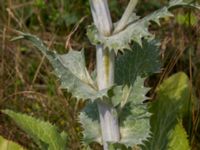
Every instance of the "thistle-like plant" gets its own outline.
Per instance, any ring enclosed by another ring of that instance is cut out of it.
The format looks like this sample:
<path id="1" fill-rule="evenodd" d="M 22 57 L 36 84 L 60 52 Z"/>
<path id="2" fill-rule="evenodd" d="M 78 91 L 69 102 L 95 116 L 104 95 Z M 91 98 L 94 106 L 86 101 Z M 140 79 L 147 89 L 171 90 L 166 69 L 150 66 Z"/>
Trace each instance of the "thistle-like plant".
<path id="1" fill-rule="evenodd" d="M 146 104 L 142 102 L 148 98 L 144 95 L 150 90 L 144 84 L 145 79 L 151 74 L 159 71 L 160 66 L 159 59 L 159 42 L 155 40 L 155 36 L 148 31 L 149 23 L 154 22 L 160 25 L 160 18 L 170 17 L 174 15 L 168 11 L 170 8 L 181 6 L 187 6 L 200 9 L 198 6 L 185 0 L 171 0 L 168 5 L 142 18 L 136 15 L 135 11 L 135 7 L 138 1 L 136 0 L 130 0 L 130 1 L 124 13 L 119 21 L 115 23 L 112 22 L 108 5 L 107 0 L 90 0 L 90 5 L 94 23 L 88 27 L 87 34 L 92 44 L 96 45 L 96 68 L 93 72 L 93 75 L 90 75 L 85 65 L 84 50 L 78 51 L 70 49 L 68 53 L 63 55 L 59 54 L 55 51 L 49 50 L 38 37 L 29 34 L 20 32 L 20 36 L 13 39 L 25 39 L 30 41 L 46 56 L 53 67 L 56 74 L 60 80 L 62 89 L 66 89 L 78 100 L 83 100 L 87 101 L 86 106 L 80 114 L 79 119 L 83 129 L 83 144 L 88 150 L 90 143 L 97 142 L 103 145 L 104 150 L 113 149 L 131 149 L 131 147 L 142 149 L 188 149 L 189 146 L 187 142 L 181 148 L 172 142 L 176 141 L 175 136 L 182 135 L 179 137 L 187 141 L 186 133 L 181 125 L 181 117 L 177 123 L 179 109 L 173 114 L 174 118 L 173 122 L 169 122 L 170 118 L 165 117 L 166 112 L 158 117 L 153 113 L 164 113 L 161 111 L 167 111 L 167 104 L 161 100 L 151 105 L 150 112 Z M 3 111 L 14 119 L 34 140 L 38 144 L 41 149 L 60 150 L 67 149 L 67 135 L 65 132 L 59 133 L 56 127 L 28 116 L 8 110 Z M 166 122 L 167 118 L 168 120 L 168 128 L 165 128 L 166 137 L 158 131 L 156 125 L 161 129 L 161 122 Z M 184 88 L 187 88 L 187 78 L 181 74 L 178 79 L 183 79 Z M 178 97 L 178 102 L 170 104 L 171 110 L 176 105 L 180 106 L 179 101 L 182 100 Z M 163 110 L 151 109 L 160 105 Z M 179 95 L 184 94 L 177 89 L 181 87 L 176 87 Z M 161 94 L 162 95 L 163 90 L 158 90 Z M 174 96 L 164 97 L 169 99 Z"/>

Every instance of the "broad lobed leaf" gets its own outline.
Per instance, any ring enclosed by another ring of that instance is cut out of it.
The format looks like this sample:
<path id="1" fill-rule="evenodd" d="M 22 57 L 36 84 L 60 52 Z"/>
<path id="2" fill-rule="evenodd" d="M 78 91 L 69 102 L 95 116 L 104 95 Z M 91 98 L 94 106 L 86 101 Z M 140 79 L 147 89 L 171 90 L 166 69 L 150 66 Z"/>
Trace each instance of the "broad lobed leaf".
<path id="1" fill-rule="evenodd" d="M 10 117 L 16 122 L 18 126 L 22 129 L 29 135 L 30 135 L 33 139 L 38 145 L 42 150 L 65 150 L 66 148 L 67 141 L 66 136 L 62 136 L 63 134 L 59 133 L 57 128 L 49 123 L 39 120 L 27 115 L 15 112 L 10 110 L 5 110 L 2 112 L 6 114 Z"/>
<path id="2" fill-rule="evenodd" d="M 111 35 L 112 36 L 105 36 L 99 33 L 95 26 L 93 25 L 89 26 L 87 34 L 92 44 L 96 45 L 101 44 L 105 47 L 103 48 L 107 48 L 111 51 L 114 50 L 116 54 L 120 51 L 124 52 L 125 48 L 126 49 L 132 50 L 130 46 L 132 41 L 134 41 L 138 43 L 138 44 L 142 46 L 142 40 L 143 38 L 148 39 L 152 39 L 155 37 L 149 32 L 148 28 L 151 22 L 152 21 L 158 24 L 159 25 L 160 24 L 159 20 L 162 18 L 174 16 L 169 11 L 170 8 L 177 6 L 189 6 L 200 9 L 199 5 L 197 6 L 192 4 L 187 1 L 183 0 L 173 0 L 171 1 L 170 1 L 169 5 L 160 9 L 145 17 L 140 19 L 137 19 L 136 17 L 129 18 L 131 19 L 133 18 L 133 21 L 129 20 L 128 24 L 127 24 L 126 28 L 119 32 Z M 133 16 L 137 16 L 134 14 L 133 12 Z"/>
<path id="3" fill-rule="evenodd" d="M 190 150 L 189 142 L 188 140 L 188 136 L 183 126 L 182 127 L 182 122 L 178 122 L 180 123 L 177 123 L 173 130 L 169 133 L 169 139 L 168 150 Z"/>
<path id="4" fill-rule="evenodd" d="M 188 147 L 188 142 L 186 134 L 184 129 L 181 124 L 182 116 L 184 116 L 185 109 L 189 107 L 190 96 L 189 83 L 188 77 L 183 73 L 177 73 L 162 83 L 157 90 L 157 97 L 155 101 L 150 105 L 150 111 L 152 114 L 150 121 L 151 123 L 151 130 L 152 134 L 151 136 L 145 143 L 142 147 L 146 150 L 150 150 L 161 149 L 165 150 L 168 149 L 175 149 L 179 150 L 180 148 L 184 150 L 190 149 Z M 174 141 L 180 142 L 181 141 L 185 141 L 185 143 L 181 145 L 177 143 L 175 145 Z"/>
<path id="5" fill-rule="evenodd" d="M 25 150 L 23 147 L 16 143 L 12 141 L 6 139 L 1 136 L 0 137 L 0 150 Z"/>
<path id="6" fill-rule="evenodd" d="M 85 66 L 84 54 L 83 51 L 78 52 L 78 51 L 71 50 L 66 54 L 62 55 L 58 54 L 54 51 L 50 51 L 43 43 L 39 38 L 30 34 L 20 33 L 21 35 L 13 40 L 20 39 L 25 39 L 30 41 L 45 55 L 53 66 L 56 74 L 60 79 L 61 83 L 61 87 L 68 90 L 68 92 L 72 93 L 73 96 L 78 99 L 85 99 L 83 100 L 89 99 L 93 101 L 96 99 L 106 97 L 109 89 L 105 89 L 100 91 L 98 91 L 97 86 L 93 81 L 90 76 Z"/>

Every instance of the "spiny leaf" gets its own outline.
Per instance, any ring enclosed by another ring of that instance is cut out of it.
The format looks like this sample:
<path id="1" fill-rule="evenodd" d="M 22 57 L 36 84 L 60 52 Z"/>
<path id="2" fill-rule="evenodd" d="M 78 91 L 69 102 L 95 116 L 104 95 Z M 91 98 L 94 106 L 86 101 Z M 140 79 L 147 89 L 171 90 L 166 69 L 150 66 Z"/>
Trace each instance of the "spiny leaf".
<path id="1" fill-rule="evenodd" d="M 121 139 L 119 143 L 124 144 L 128 147 L 135 146 L 143 143 L 150 135 L 150 121 L 149 123 L 150 114 L 148 111 L 146 104 L 143 104 L 143 101 L 148 98 L 145 96 L 149 90 L 149 88 L 144 87 L 145 78 L 139 76 L 146 76 L 160 70 L 158 69 L 160 68 L 159 57 L 159 52 L 158 47 L 159 43 L 153 40 L 149 42 L 145 40 L 143 42 L 143 47 L 140 47 L 137 43 L 133 44 L 133 51 L 127 51 L 122 55 L 118 56 L 116 60 L 116 73 L 115 71 L 116 82 L 119 86 L 113 87 L 113 95 L 111 98 L 113 105 L 118 108 L 120 124 Z"/>
<path id="2" fill-rule="evenodd" d="M 75 75 L 81 80 L 86 83 L 92 86 L 94 86 L 94 88 L 96 88 L 87 70 L 84 58 L 84 54 L 83 50 L 79 52 L 77 51 L 71 50 L 66 54 L 62 55 L 58 55 L 58 58 L 65 68 L 67 68 Z"/>
<path id="3" fill-rule="evenodd" d="M 123 89 L 121 97 L 122 100 L 120 104 L 121 105 L 120 109 L 121 109 L 119 114 L 120 122 L 120 127 L 121 139 L 119 143 L 125 144 L 128 147 L 137 146 L 135 145 L 142 144 L 150 135 L 150 124 L 149 119 L 150 115 L 148 112 L 146 104 L 143 104 L 144 99 L 145 101 L 146 96 L 145 96 L 149 88 L 145 88 L 144 85 L 144 78 L 138 78 L 135 82 L 133 86 L 128 89 Z M 125 99 L 124 100 L 123 95 L 127 95 Z"/>
<path id="4" fill-rule="evenodd" d="M 12 141 L 7 140 L 1 136 L 0 137 L 0 150 L 25 150 L 23 147 L 16 143 Z"/>
<path id="5" fill-rule="evenodd" d="M 125 51 L 125 53 L 123 55 L 119 54 L 120 55 L 116 58 L 115 71 L 115 81 L 117 85 L 128 85 L 128 86 L 133 84 L 137 76 L 146 76 L 159 71 L 161 64 L 160 66 L 159 55 L 159 47 L 158 49 L 159 43 L 156 41 L 149 41 L 144 40 L 143 43 L 143 47 L 141 47 L 136 43 L 135 42 L 132 46 L 133 51 Z"/>
<path id="6" fill-rule="evenodd" d="M 94 101 L 94 103 L 89 103 L 80 114 L 79 116 L 79 120 L 84 130 L 83 131 L 83 141 L 84 143 L 89 145 L 91 142 L 95 142 L 94 141 L 99 143 L 102 144 L 101 128 L 100 125 L 98 113 L 97 105 Z"/>
<path id="7" fill-rule="evenodd" d="M 155 101 L 151 104 L 150 111 L 153 115 L 151 117 L 151 128 L 152 136 L 146 141 L 144 147 L 143 145 L 143 149 L 148 150 L 163 149 L 163 150 L 167 149 L 171 145 L 175 146 L 174 149 L 176 149 L 176 145 L 178 148 L 178 144 L 174 145 L 172 144 L 174 139 L 175 138 L 177 139 L 182 137 L 184 133 L 177 134 L 176 137 L 172 136 L 176 134 L 169 134 L 175 129 L 176 131 L 176 127 L 179 122 L 177 120 L 181 120 L 184 113 L 185 108 L 188 107 L 189 102 L 190 100 L 189 85 L 189 81 L 187 76 L 183 73 L 177 73 L 162 83 L 157 90 L 157 97 Z"/>
<path id="8" fill-rule="evenodd" d="M 199 9 L 200 7 L 198 6 L 194 6 L 193 4 L 189 4 L 183 0 L 174 0 L 170 2 L 168 6 L 162 8 L 143 18 L 137 20 L 133 17 L 134 20 L 128 22 L 127 27 L 121 31 L 117 33 L 110 36 L 105 36 L 100 34 L 94 25 L 90 26 L 89 26 L 87 34 L 92 44 L 96 45 L 101 44 L 105 47 L 103 48 L 108 48 L 111 52 L 113 49 L 117 55 L 118 51 L 122 51 L 122 52 L 126 49 L 127 49 L 131 50 L 130 43 L 133 41 L 137 42 L 140 45 L 142 45 L 142 38 L 148 39 L 152 39 L 155 37 L 149 32 L 148 28 L 151 22 L 152 21 L 158 24 L 159 26 L 160 22 L 161 17 L 162 18 L 174 16 L 168 10 L 172 7 L 185 5 L 183 6 L 189 6 L 194 7 Z"/>
<path id="9" fill-rule="evenodd" d="M 13 112 L 15 111 L 8 110 L 4 110 L 3 112 L 13 119 L 18 125 L 21 128 L 31 136 L 36 143 L 38 143 L 38 141 L 40 141 L 46 144 L 48 148 L 48 150 L 64 150 L 66 149 L 66 145 L 67 139 L 63 139 L 64 136 L 61 136 L 61 135 L 56 127 L 47 122 L 41 121 L 30 116 L 24 114 Z M 43 150 L 46 150 L 47 148 L 46 148 L 43 146 L 42 145 Z M 39 146 L 41 146 L 40 144 Z"/>
<path id="10" fill-rule="evenodd" d="M 195 0 L 171 0 L 169 4 L 171 7 L 178 6 L 187 6 L 188 8 L 188 6 L 193 8 L 200 9 L 200 5 L 196 2 L 193 1 Z"/>
<path id="11" fill-rule="evenodd" d="M 133 85 L 129 86 L 125 85 L 126 86 L 117 86 L 113 88 L 113 96 L 111 97 L 112 103 L 116 106 L 121 105 L 118 107 L 122 108 L 127 104 L 131 103 L 135 105 L 139 105 L 143 103 L 144 100 L 149 99 L 145 96 L 150 89 L 151 88 L 148 88 L 144 87 L 144 84 L 145 78 L 142 78 L 138 77 L 135 81 Z"/>
<path id="12" fill-rule="evenodd" d="M 82 99 L 87 100 L 85 99 L 90 99 L 93 101 L 98 98 L 101 98 L 108 95 L 107 94 L 108 89 L 103 89 L 105 90 L 98 91 L 97 86 L 93 81 L 90 76 L 85 66 L 84 54 L 82 50 L 81 52 L 70 50 L 67 54 L 61 55 L 58 54 L 54 51 L 50 51 L 43 43 L 39 38 L 30 34 L 20 33 L 21 35 L 13 40 L 20 39 L 25 39 L 30 41 L 45 55 L 53 66 L 56 74 L 60 79 L 61 81 L 61 86 L 63 89 L 67 89 L 74 97 L 78 99 Z"/>
<path id="13" fill-rule="evenodd" d="M 114 106 L 119 108 L 120 131 L 122 138 L 119 143 L 124 144 L 127 146 L 131 146 L 139 144 L 148 137 L 150 133 L 149 118 L 150 115 L 147 110 L 146 106 L 143 102 L 147 97 L 145 96 L 149 89 L 144 87 L 144 82 L 145 78 L 138 77 L 141 75 L 145 76 L 159 70 L 160 66 L 158 59 L 159 57 L 158 44 L 156 41 L 152 41 L 149 43 L 145 40 L 142 48 L 138 44 L 134 44 L 133 48 L 136 50 L 132 51 L 126 51 L 124 55 L 120 55 L 117 59 L 115 64 L 116 68 L 115 76 L 117 77 L 116 83 L 118 86 L 113 87 L 111 99 Z M 83 133 L 85 141 L 89 143 L 93 141 L 100 142 L 99 139 L 101 139 L 101 135 L 99 123 L 99 119 L 97 111 L 97 106 L 94 104 L 89 104 L 86 108 L 82 114 L 81 119 L 80 119 L 84 129 Z M 140 126 L 138 130 L 137 126 Z M 94 131 L 90 129 L 96 130 Z"/>
<path id="14" fill-rule="evenodd" d="M 135 82 L 131 90 L 125 90 L 121 88 L 116 89 L 113 97 L 111 97 L 112 101 L 116 100 L 120 102 L 121 106 L 117 107 L 118 111 L 120 123 L 120 130 L 121 138 L 118 144 L 125 144 L 126 147 L 136 146 L 137 144 L 141 144 L 143 140 L 144 140 L 148 137 L 149 137 L 150 132 L 149 117 L 150 115 L 147 110 L 146 105 L 147 104 L 143 104 L 143 100 L 145 99 L 145 95 L 148 90 L 148 88 L 144 88 L 143 83 L 144 85 L 144 78 L 138 78 Z M 83 135 L 83 141 L 87 144 L 92 143 L 90 142 L 95 141 L 101 144 L 102 144 L 102 140 L 98 112 L 97 106 L 95 102 L 93 103 L 89 103 L 80 115 L 79 118 L 83 128 L 84 128 Z M 123 98 L 123 94 L 127 96 L 128 97 Z"/>

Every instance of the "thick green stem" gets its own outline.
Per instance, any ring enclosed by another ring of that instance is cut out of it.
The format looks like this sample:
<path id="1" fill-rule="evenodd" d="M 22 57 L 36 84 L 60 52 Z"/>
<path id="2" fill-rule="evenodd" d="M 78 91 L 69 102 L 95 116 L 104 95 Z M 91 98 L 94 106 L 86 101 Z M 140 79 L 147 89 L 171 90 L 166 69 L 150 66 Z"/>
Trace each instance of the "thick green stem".
<path id="1" fill-rule="evenodd" d="M 114 33 L 117 33 L 124 29 L 127 24 L 128 21 L 132 14 L 134 10 L 136 5 L 137 5 L 138 0 L 130 0 L 130 1 L 125 11 L 116 27 L 114 31 Z"/>
<path id="2" fill-rule="evenodd" d="M 113 106 L 103 102 L 101 99 L 98 103 L 98 107 L 100 119 L 101 127 L 101 134 L 102 132 L 104 150 L 108 150 L 108 142 L 115 142 L 119 141 L 120 135 L 119 131 L 118 118 L 116 111 Z M 99 90 L 105 89 L 111 87 L 114 83 L 114 64 L 115 56 L 114 52 L 111 52 L 105 49 L 104 50 L 102 45 L 97 45 L 96 47 L 97 71 L 97 81 Z M 105 36 L 109 36 L 112 32 L 112 27 L 113 27 L 111 18 L 110 13 L 108 7 L 107 0 L 90 0 L 90 3 L 94 22 L 100 33 L 104 35 Z"/>

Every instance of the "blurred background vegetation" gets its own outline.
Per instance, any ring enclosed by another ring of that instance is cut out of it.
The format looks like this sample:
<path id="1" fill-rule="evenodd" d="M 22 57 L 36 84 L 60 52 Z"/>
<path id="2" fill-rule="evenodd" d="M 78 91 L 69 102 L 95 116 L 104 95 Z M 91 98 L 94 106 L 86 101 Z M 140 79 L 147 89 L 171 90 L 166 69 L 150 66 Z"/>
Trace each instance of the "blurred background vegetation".
<path id="1" fill-rule="evenodd" d="M 25 41 L 13 42 L 9 41 L 16 36 L 16 30 L 25 32 L 29 32 L 36 35 L 45 41 L 49 48 L 54 49 L 61 53 L 65 53 L 69 47 L 79 50 L 84 47 L 86 54 L 86 59 L 88 68 L 91 72 L 95 65 L 95 52 L 94 48 L 89 42 L 85 34 L 87 25 L 91 24 L 92 20 L 88 0 L 1 0 L 0 3 L 0 93 L 0 109 L 8 108 L 19 112 L 23 112 L 51 122 L 57 125 L 62 129 L 69 131 L 69 148 L 75 150 L 81 149 L 81 144 L 79 140 L 81 137 L 81 129 L 76 117 L 84 104 L 75 100 L 65 91 L 61 91 L 59 87 L 59 81 L 54 75 L 51 67 L 46 59 L 31 45 Z M 147 81 L 147 86 L 153 87 L 149 94 L 150 98 L 154 98 L 156 87 L 167 77 L 177 72 L 182 71 L 188 74 L 191 84 L 191 102 L 194 103 L 193 111 L 193 116 L 186 119 L 185 123 L 185 127 L 189 135 L 190 144 L 194 150 L 200 150 L 200 112 L 200 41 L 200 13 L 189 8 L 185 9 L 174 9 L 175 19 L 167 18 L 162 21 L 161 27 L 154 24 L 150 27 L 151 31 L 161 40 L 161 48 L 160 55 L 163 66 L 161 72 L 150 77 Z M 37 149 L 36 145 L 32 142 L 28 136 L 23 132 L 8 118 L 4 115 L 0 113 L 0 134 L 9 139 L 16 141 L 31 150 Z M 143 16 L 159 8 L 168 2 L 167 0 L 141 0 L 137 7 L 138 15 Z M 122 14 L 129 0 L 110 0 L 109 3 L 112 14 L 113 21 L 117 21 Z"/>

